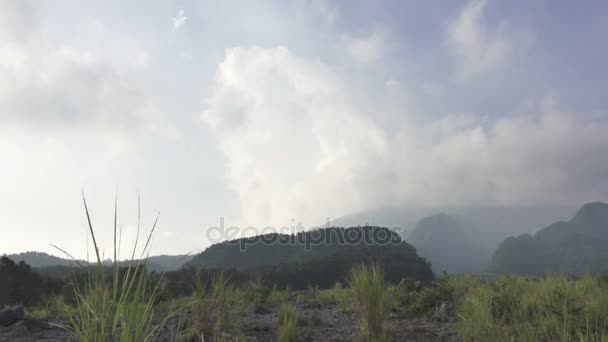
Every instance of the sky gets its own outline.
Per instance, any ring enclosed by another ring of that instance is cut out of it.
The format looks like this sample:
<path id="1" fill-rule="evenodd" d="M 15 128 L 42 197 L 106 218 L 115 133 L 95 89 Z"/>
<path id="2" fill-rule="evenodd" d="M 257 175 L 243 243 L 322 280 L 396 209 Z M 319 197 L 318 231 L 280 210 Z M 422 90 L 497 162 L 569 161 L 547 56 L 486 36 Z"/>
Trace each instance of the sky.
<path id="1" fill-rule="evenodd" d="M 309 227 L 348 214 L 385 207 L 578 205 L 595 200 L 608 200 L 608 87 L 607 2 L 469 0 L 465 1 L 332 1 L 328 0 L 272 1 L 0 1 L 0 254 L 31 250 L 56 253 L 53 243 L 82 258 L 90 247 L 81 192 L 85 194 L 102 252 L 112 254 L 114 197 L 118 197 L 118 222 L 125 251 L 136 238 L 138 193 L 141 197 L 142 232 L 147 232 L 159 212 L 161 217 L 153 240 L 152 254 L 176 254 L 202 250 L 211 243 L 207 232 L 223 218 L 226 225 L 263 227 L 302 224 Z"/>

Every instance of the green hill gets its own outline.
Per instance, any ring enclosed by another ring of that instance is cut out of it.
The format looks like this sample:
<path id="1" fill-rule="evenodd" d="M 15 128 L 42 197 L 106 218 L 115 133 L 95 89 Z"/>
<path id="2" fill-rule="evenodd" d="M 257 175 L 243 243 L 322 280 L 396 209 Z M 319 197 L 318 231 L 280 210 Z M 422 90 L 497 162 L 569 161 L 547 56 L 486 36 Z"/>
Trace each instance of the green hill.
<path id="1" fill-rule="evenodd" d="M 297 233 L 292 235 L 280 234 L 271 234 L 228 241 L 213 245 L 194 257 L 185 267 L 192 267 L 204 269 L 234 269 L 244 272 L 258 272 L 263 274 L 265 278 L 273 280 L 276 284 L 298 286 L 311 283 L 324 286 L 343 279 L 352 266 L 359 263 L 373 261 L 381 263 L 389 277 L 398 280 L 402 278 L 410 278 L 426 280 L 432 279 L 433 275 L 427 261 L 416 254 L 415 248 L 405 241 L 396 233 L 387 228 L 366 226 L 368 227 L 329 228 Z"/>
<path id="2" fill-rule="evenodd" d="M 569 222 L 557 222 L 537 232 L 533 235 L 526 234 L 504 240 L 498 247 L 494 253 L 490 270 L 496 272 L 504 272 L 520 274 L 543 274 L 549 272 L 561 272 L 569 274 L 579 274 L 589 272 L 608 273 L 608 204 L 595 202 L 585 204 Z"/>

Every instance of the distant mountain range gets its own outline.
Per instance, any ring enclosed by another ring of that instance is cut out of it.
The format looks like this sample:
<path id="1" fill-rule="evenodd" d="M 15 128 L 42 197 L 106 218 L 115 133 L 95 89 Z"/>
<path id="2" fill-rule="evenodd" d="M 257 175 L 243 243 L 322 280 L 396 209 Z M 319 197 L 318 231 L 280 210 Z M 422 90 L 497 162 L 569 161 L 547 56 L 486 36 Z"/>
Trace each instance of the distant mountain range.
<path id="1" fill-rule="evenodd" d="M 430 261 L 435 274 L 450 273 L 477 272 L 481 271 L 489 263 L 490 259 L 491 251 L 486 249 L 472 237 L 462 223 L 456 220 L 447 214 L 442 213 L 424 218 L 417 223 L 413 231 L 409 232 L 405 239 L 414 246 L 419 254 Z"/>
<path id="2" fill-rule="evenodd" d="M 499 243 L 508 237 L 535 232 L 538 228 L 560 220 L 566 220 L 576 213 L 577 207 L 557 206 L 536 206 L 532 207 L 516 206 L 485 207 L 480 206 L 476 207 L 442 207 L 426 208 L 404 207 L 391 207 L 351 214 L 331 221 L 332 225 L 338 226 L 371 225 L 385 226 L 391 228 L 395 227 L 406 239 L 422 219 L 441 213 L 448 214 L 473 241 L 483 249 L 489 251 L 495 250 Z"/>
<path id="3" fill-rule="evenodd" d="M 549 272 L 561 272 L 571 274 L 579 274 L 589 272 L 608 273 L 608 204 L 597 202 L 586 204 L 580 208 L 574 217 L 568 221 L 560 221 L 552 224 L 532 235 L 528 234 L 508 238 L 501 243 L 493 254 L 490 270 L 494 272 L 504 272 L 520 274 L 543 274 Z"/>
<path id="4" fill-rule="evenodd" d="M 64 267 L 77 266 L 76 262 L 72 260 L 58 257 L 41 252 L 23 252 L 25 253 L 10 254 L 6 256 L 16 262 L 24 261 L 33 268 Z M 152 256 L 148 258 L 147 265 L 147 269 L 154 271 L 168 271 L 178 269 L 191 260 L 193 256 L 185 255 L 176 255 L 174 256 L 164 255 Z M 91 264 L 83 260 L 78 260 L 79 264 L 86 265 Z M 107 260 L 103 263 L 107 265 L 112 265 L 112 260 Z M 129 261 L 122 261 L 121 265 L 127 266 Z"/>
<path id="5" fill-rule="evenodd" d="M 207 269 L 232 269 L 241 272 L 262 272 L 272 280 L 299 279 L 299 284 L 304 282 L 304 276 L 322 277 L 318 269 L 336 273 L 336 277 L 356 263 L 374 260 L 390 266 L 389 272 L 421 279 L 432 277 L 431 268 L 435 274 L 489 271 L 498 273 L 539 274 L 550 272 L 563 272 L 573 274 L 588 272 L 608 273 L 608 204 L 595 202 L 586 204 L 576 211 L 567 208 L 489 208 L 454 209 L 448 213 L 432 214 L 431 210 L 390 209 L 348 216 L 335 221 L 342 224 L 370 221 L 390 227 L 399 226 L 408 228 L 398 230 L 368 225 L 345 228 L 332 227 L 289 235 L 271 234 L 222 242 L 209 247 L 197 255 L 155 256 L 148 259 L 148 269 L 156 271 L 167 271 L 190 268 Z M 24 261 L 36 269 L 74 266 L 74 261 L 38 252 L 27 252 L 7 256 L 15 261 Z M 350 233 L 363 234 L 382 233 L 395 243 L 385 244 L 360 240 L 353 243 L 342 241 Z M 547 226 L 535 233 L 531 225 L 536 223 Z M 569 214 L 571 219 L 550 223 L 564 217 Z M 292 269 L 298 269 L 300 274 L 292 274 Z"/>

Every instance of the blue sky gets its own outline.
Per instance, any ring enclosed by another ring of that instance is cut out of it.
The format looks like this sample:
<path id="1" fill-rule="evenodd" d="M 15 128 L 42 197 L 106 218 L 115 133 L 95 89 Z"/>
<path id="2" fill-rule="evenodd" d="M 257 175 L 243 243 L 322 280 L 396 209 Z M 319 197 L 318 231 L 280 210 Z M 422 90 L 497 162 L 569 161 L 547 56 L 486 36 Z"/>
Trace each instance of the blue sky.
<path id="1" fill-rule="evenodd" d="M 601 1 L 574 2 L 558 1 L 304 1 L 82 1 L 2 1 L 0 7 L 0 169 L 0 225 L 12 233 L 0 243 L 0 251 L 50 250 L 49 243 L 59 244 L 83 256 L 87 240 L 79 193 L 84 185 L 104 241 L 109 241 L 112 199 L 118 186 L 124 240 L 134 239 L 136 193 L 141 191 L 147 221 L 162 212 L 154 253 L 181 253 L 206 247 L 205 229 L 225 217 L 230 224 L 263 226 L 289 224 L 292 218 L 310 226 L 331 217 L 388 206 L 497 205 L 579 205 L 590 200 L 606 200 L 608 164 L 602 157 L 608 150 L 606 43 L 608 3 Z"/>

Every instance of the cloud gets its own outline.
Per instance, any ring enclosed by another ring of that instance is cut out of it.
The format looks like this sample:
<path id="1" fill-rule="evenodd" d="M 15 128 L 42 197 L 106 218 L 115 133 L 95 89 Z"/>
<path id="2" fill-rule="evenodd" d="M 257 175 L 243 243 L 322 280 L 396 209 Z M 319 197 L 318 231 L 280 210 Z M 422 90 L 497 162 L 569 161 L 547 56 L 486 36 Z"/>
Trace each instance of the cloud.
<path id="1" fill-rule="evenodd" d="M 36 8 L 26 5 L 30 2 L 2 2 L 2 19 L 12 18 L 0 21 L 0 78 L 4 81 L 0 86 L 0 122 L 7 124 L 25 125 L 32 127 L 87 127 L 105 129 L 115 133 L 121 131 L 128 135 L 147 130 L 159 123 L 154 120 L 160 120 L 160 113 L 138 87 L 132 84 L 126 74 L 91 52 L 67 46 L 57 46 L 39 33 Z M 146 53 L 137 56 L 136 63 L 145 65 L 149 58 Z"/>
<path id="2" fill-rule="evenodd" d="M 482 74 L 495 71 L 509 64 L 515 56 L 528 48 L 531 42 L 531 34 L 522 29 L 518 31 L 514 30 L 507 21 L 503 21 L 495 27 L 491 27 L 485 22 L 484 13 L 487 5 L 486 0 L 471 0 L 461 11 L 457 17 L 448 23 L 446 33 L 446 46 L 457 59 L 459 77 L 465 80 L 473 79 Z"/>
<path id="3" fill-rule="evenodd" d="M 265 49 L 256 47 L 249 49 L 229 49 L 219 68 L 214 94 L 208 99 L 208 107 L 202 114 L 203 121 L 218 135 L 220 149 L 226 157 L 229 180 L 242 205 L 245 217 L 260 224 L 287 219 L 292 215 L 311 217 L 317 213 L 320 205 L 318 193 L 340 193 L 348 200 L 332 202 L 326 210 L 342 211 L 358 200 L 356 190 L 346 187 L 357 173 L 356 169 L 369 167 L 357 161 L 356 155 L 382 155 L 385 147 L 384 139 L 371 123 L 350 104 L 341 82 L 325 65 L 297 57 L 286 48 Z"/>
<path id="4" fill-rule="evenodd" d="M 608 189 L 608 161 L 595 157 L 608 154 L 608 121 L 585 121 L 581 117 L 563 110 L 555 101 L 542 101 L 534 113 L 493 118 L 468 114 L 451 114 L 438 119 L 421 121 L 404 111 L 398 128 L 382 124 L 383 110 L 369 111 L 358 105 L 361 100 L 329 65 L 297 56 L 285 47 L 267 48 L 229 49 L 219 66 L 213 93 L 200 117 L 215 135 L 226 162 L 226 172 L 233 191 L 237 194 L 246 224 L 286 224 L 290 218 L 302 219 L 309 224 L 321 223 L 326 215 L 333 216 L 390 205 L 419 206 L 512 204 L 578 204 L 604 195 Z M 365 99 L 370 103 L 386 103 L 385 95 Z M 403 108 L 391 108 L 397 113 Z"/>
<path id="5" fill-rule="evenodd" d="M 180 9 L 175 17 L 172 18 L 173 24 L 173 30 L 176 31 L 178 30 L 186 24 L 187 18 L 183 9 Z"/>
<path id="6" fill-rule="evenodd" d="M 142 49 L 138 49 L 140 50 L 135 51 L 132 65 L 137 68 L 144 68 L 148 67 L 149 63 L 150 63 L 151 57 L 148 51 Z"/>
<path id="7" fill-rule="evenodd" d="M 312 8 L 322 16 L 326 22 L 330 24 L 334 23 L 339 16 L 340 12 L 338 7 L 334 4 L 332 4 L 330 0 L 311 0 L 311 4 Z"/>
<path id="8" fill-rule="evenodd" d="M 366 64 L 371 64 L 376 62 L 384 56 L 386 50 L 387 34 L 384 32 L 377 31 L 364 38 L 358 38 L 347 35 L 342 36 L 343 42 L 350 56 L 358 62 Z"/>

